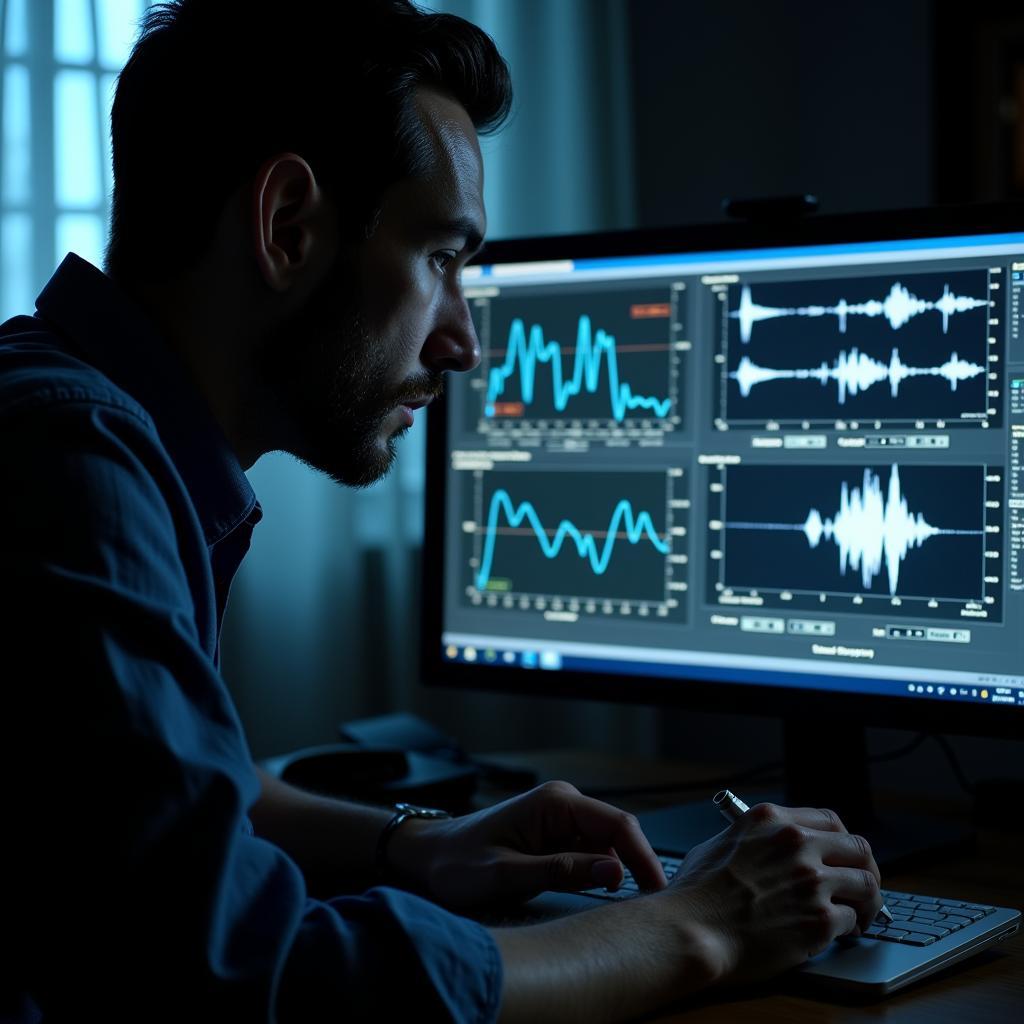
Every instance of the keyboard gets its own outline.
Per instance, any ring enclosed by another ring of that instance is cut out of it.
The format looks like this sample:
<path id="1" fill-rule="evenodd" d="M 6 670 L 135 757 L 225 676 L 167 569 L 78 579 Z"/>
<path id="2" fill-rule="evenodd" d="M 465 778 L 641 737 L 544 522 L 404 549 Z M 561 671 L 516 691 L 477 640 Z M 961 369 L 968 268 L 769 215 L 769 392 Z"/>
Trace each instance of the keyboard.
<path id="1" fill-rule="evenodd" d="M 892 915 L 893 921 L 891 925 L 880 917 L 864 932 L 865 937 L 898 942 L 907 945 L 926 946 L 995 912 L 996 908 L 992 906 L 943 898 L 912 894 L 883 889 L 882 894 L 885 905 Z"/>
<path id="2" fill-rule="evenodd" d="M 623 881 L 617 890 L 609 891 L 601 887 L 585 890 L 583 894 L 597 899 L 614 900 L 626 899 L 638 895 L 640 890 L 638 885 L 629 871 L 625 868 Z M 682 857 L 675 857 L 664 854 L 657 854 L 667 878 L 670 882 L 682 863 Z"/>
<path id="3" fill-rule="evenodd" d="M 899 943 L 912 946 L 927 946 L 995 912 L 997 908 L 988 905 L 882 889 L 883 902 L 894 918 L 891 924 L 880 916 L 864 933 L 864 937 Z M 639 895 L 639 886 L 627 870 L 621 886 L 613 892 L 600 888 L 585 890 L 584 895 L 603 900 L 623 900 Z M 670 881 L 681 865 L 683 858 L 659 855 L 666 876 Z"/>

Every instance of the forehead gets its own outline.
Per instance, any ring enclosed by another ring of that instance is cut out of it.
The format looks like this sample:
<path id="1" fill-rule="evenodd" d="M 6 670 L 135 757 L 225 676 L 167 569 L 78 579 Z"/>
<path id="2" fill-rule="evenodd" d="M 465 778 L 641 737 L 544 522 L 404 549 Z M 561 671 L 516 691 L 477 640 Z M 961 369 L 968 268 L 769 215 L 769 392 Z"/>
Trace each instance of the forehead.
<path id="1" fill-rule="evenodd" d="M 475 129 L 465 109 L 454 99 L 436 92 L 421 89 L 416 92 L 413 103 L 423 127 L 423 144 L 426 148 L 426 166 L 424 175 L 402 180 L 387 191 L 382 210 L 381 225 L 396 218 L 408 223 L 422 223 L 428 230 L 432 221 L 470 220 L 476 223 L 482 236 L 484 225 L 482 157 Z"/>
<path id="2" fill-rule="evenodd" d="M 476 130 L 465 109 L 453 98 L 432 90 L 418 89 L 414 96 L 414 108 L 420 116 L 431 153 L 431 169 L 427 177 L 452 177 L 461 184 L 480 187 L 482 177 L 482 159 Z"/>

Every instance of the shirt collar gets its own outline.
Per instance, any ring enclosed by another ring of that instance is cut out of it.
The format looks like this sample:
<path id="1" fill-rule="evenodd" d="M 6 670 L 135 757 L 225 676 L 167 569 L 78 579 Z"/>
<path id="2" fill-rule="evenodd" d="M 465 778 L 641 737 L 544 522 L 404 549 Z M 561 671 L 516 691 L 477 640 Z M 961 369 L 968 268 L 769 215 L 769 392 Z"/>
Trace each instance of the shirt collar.
<path id="1" fill-rule="evenodd" d="M 257 522 L 261 512 L 249 481 L 205 401 L 188 376 L 183 362 L 161 338 L 142 310 L 109 277 L 74 253 L 67 255 L 37 299 L 37 315 L 57 328 L 74 344 L 91 357 L 91 362 L 123 390 L 136 399 L 151 416 L 161 439 L 189 491 L 209 546 L 214 545 L 246 519 Z"/>

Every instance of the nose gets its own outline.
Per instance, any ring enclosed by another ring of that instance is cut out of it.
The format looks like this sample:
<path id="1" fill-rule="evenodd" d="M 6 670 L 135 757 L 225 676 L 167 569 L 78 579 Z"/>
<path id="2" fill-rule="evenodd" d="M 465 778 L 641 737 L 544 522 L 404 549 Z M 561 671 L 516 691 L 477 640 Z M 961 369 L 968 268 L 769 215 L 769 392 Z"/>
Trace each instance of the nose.
<path id="1" fill-rule="evenodd" d="M 421 360 L 427 368 L 437 371 L 467 372 L 478 366 L 481 360 L 480 345 L 466 299 L 459 284 L 453 281 L 452 289 L 448 292 L 434 328 L 426 340 L 421 355 Z"/>

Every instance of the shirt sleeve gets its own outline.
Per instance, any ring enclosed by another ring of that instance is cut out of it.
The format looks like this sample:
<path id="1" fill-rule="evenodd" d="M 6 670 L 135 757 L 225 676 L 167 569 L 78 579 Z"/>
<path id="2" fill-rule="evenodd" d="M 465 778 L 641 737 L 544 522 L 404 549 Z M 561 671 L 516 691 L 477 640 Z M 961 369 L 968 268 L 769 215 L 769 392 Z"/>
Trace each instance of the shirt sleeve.
<path id="1" fill-rule="evenodd" d="M 278 847 L 247 833 L 242 824 L 260 789 L 237 715 L 197 631 L 191 574 L 205 551 L 194 514 L 150 421 L 114 404 L 66 400 L 0 419 L 0 459 L 6 492 L 0 501 L 0 573 L 8 609 L 0 618 L 5 700 L 1 759 L 3 794 L 4 977 L 16 980 L 11 1001 L 27 993 L 48 1019 L 281 1021 L 318 1022 L 407 1014 L 426 1020 L 491 1021 L 497 1014 L 502 979 L 500 956 L 487 930 L 408 893 L 386 888 L 321 902 L 309 899 L 299 869 Z"/>

